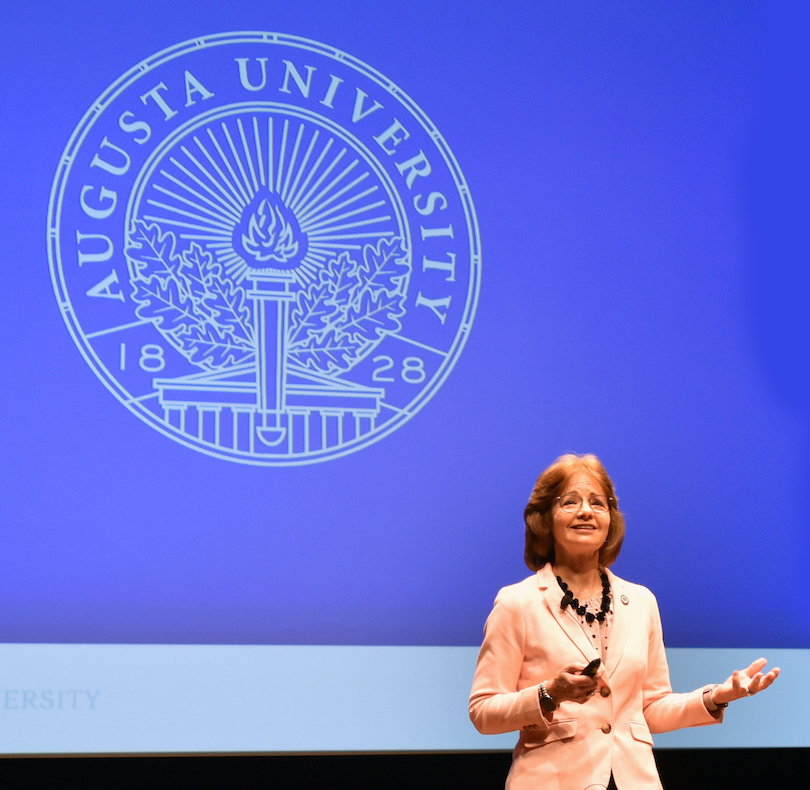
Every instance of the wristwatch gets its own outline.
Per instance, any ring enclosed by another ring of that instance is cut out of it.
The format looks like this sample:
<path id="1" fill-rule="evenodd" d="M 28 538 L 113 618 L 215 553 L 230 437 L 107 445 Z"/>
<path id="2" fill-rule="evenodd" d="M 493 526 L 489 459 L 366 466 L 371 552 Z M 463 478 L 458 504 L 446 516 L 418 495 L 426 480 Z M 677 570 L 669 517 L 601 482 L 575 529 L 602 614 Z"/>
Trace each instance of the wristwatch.
<path id="1" fill-rule="evenodd" d="M 541 709 L 546 712 L 552 712 L 558 709 L 559 705 L 554 701 L 547 691 L 545 686 L 545 682 L 540 683 L 538 688 L 539 702 Z"/>
<path id="2" fill-rule="evenodd" d="M 724 708 L 728 707 L 728 703 L 715 703 L 712 699 L 712 693 L 717 686 L 718 685 L 713 685 L 704 689 L 702 696 L 704 705 L 708 712 L 712 713 Z"/>

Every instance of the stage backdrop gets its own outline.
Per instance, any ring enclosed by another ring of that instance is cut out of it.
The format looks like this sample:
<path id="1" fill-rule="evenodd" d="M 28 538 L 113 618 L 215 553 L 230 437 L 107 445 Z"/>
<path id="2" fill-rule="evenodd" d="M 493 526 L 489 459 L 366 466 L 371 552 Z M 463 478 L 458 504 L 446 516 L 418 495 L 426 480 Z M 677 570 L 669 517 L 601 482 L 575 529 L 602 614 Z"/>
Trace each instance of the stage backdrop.
<path id="1" fill-rule="evenodd" d="M 723 729 L 676 735 L 660 744 L 810 746 L 789 712 L 808 695 L 808 460 L 807 12 L 800 6 L 751 3 L 295 2 L 96 2 L 4 4 L 2 67 L 2 391 L 0 752 L 307 751 L 508 748 L 515 736 L 483 738 L 467 722 L 466 701 L 483 624 L 498 588 L 524 578 L 522 510 L 538 473 L 562 452 L 595 452 L 613 476 L 629 530 L 615 572 L 656 592 L 678 688 L 719 680 L 761 653 L 783 665 L 782 689 L 734 706 Z"/>

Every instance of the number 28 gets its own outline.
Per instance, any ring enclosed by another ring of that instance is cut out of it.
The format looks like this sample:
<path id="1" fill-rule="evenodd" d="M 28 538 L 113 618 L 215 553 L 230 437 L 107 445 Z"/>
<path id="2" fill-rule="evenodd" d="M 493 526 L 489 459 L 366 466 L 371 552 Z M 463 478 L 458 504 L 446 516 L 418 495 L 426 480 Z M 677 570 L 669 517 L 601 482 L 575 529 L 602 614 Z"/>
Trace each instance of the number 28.
<path id="1" fill-rule="evenodd" d="M 418 384 L 425 380 L 426 376 L 423 360 L 420 357 L 410 356 L 404 358 L 401 365 L 400 374 L 401 379 L 407 383 L 414 384 Z M 384 375 L 386 371 L 393 369 L 394 365 L 394 361 L 390 356 L 380 355 L 373 358 L 373 363 L 378 363 L 373 372 L 372 376 L 372 380 L 376 382 L 395 382 L 395 377 Z"/>

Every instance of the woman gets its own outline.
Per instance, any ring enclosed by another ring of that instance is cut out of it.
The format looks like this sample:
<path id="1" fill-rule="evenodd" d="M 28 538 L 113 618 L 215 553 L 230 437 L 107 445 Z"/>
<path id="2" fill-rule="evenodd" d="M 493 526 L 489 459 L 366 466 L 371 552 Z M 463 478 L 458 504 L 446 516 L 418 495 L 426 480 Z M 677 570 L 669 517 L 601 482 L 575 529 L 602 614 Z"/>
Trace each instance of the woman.
<path id="1" fill-rule="evenodd" d="M 607 787 L 628 790 L 661 789 L 653 756 L 651 733 L 721 722 L 727 703 L 767 688 L 779 674 L 778 668 L 762 675 L 765 659 L 757 660 L 722 683 L 684 694 L 672 693 L 657 603 L 649 590 L 616 577 L 607 569 L 618 556 L 624 537 L 624 524 L 612 483 L 600 461 L 594 455 L 564 455 L 540 475 L 524 514 L 526 526 L 525 562 L 536 574 L 499 592 L 486 626 L 470 699 L 470 716 L 477 729 L 485 735 L 520 730 L 506 790 L 596 790 Z M 594 677 L 582 673 L 590 665 Z M 601 659 L 597 670 L 591 662 Z"/>

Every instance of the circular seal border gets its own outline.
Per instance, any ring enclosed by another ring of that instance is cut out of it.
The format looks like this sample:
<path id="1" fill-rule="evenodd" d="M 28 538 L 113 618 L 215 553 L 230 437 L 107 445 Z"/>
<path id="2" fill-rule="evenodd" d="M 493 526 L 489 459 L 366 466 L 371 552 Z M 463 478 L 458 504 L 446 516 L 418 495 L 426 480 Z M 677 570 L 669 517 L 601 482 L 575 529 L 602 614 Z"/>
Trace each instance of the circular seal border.
<path id="1" fill-rule="evenodd" d="M 415 415 L 443 385 L 465 345 L 476 313 L 481 281 L 481 244 L 477 218 L 468 186 L 455 157 L 439 131 L 410 96 L 379 72 L 362 61 L 340 50 L 306 38 L 285 34 L 256 31 L 237 31 L 210 35 L 184 41 L 160 51 L 128 70 L 105 90 L 84 114 L 71 135 L 60 158 L 49 197 L 47 225 L 48 260 L 51 279 L 63 318 L 74 341 L 87 363 L 115 397 L 139 418 L 172 440 L 203 454 L 252 466 L 300 466 L 330 460 L 351 454 L 388 436 Z M 65 189 L 76 155 L 89 131 L 106 108 L 128 87 L 157 66 L 200 48 L 235 43 L 276 43 L 287 44 L 344 62 L 387 91 L 406 107 L 434 142 L 456 186 L 465 217 L 470 256 L 470 278 L 464 310 L 456 334 L 444 360 L 429 383 L 400 414 L 388 421 L 382 429 L 350 441 L 333 451 L 321 450 L 311 456 L 254 458 L 211 451 L 170 430 L 150 412 L 138 408 L 138 404 L 110 373 L 85 338 L 73 309 L 61 269 L 61 253 L 59 242 L 61 207 Z"/>

